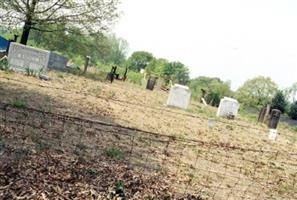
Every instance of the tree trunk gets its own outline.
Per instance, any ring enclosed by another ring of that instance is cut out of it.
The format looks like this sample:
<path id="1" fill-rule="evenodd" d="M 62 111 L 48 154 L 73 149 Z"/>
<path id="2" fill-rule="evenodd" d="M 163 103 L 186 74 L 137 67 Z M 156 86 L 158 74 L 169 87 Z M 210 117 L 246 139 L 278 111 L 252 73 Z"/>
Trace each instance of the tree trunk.
<path id="1" fill-rule="evenodd" d="M 22 34 L 20 43 L 26 45 L 29 38 L 29 34 L 32 27 L 32 22 L 36 6 L 38 2 L 38 0 L 32 0 L 31 4 L 27 11 L 25 23 L 24 25 Z"/>
<path id="2" fill-rule="evenodd" d="M 29 38 L 29 34 L 31 29 L 31 23 L 30 21 L 26 21 L 24 26 L 23 29 L 23 30 L 20 43 L 26 45 Z"/>

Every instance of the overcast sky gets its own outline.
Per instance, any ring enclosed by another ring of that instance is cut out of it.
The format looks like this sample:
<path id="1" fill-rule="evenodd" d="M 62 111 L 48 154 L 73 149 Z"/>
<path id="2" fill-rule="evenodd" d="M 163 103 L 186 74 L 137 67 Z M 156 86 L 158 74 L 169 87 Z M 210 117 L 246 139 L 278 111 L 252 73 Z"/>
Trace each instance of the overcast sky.
<path id="1" fill-rule="evenodd" d="M 297 82 L 297 0 L 122 0 L 121 10 L 123 14 L 114 30 L 117 35 L 127 40 L 130 48 L 130 52 L 141 50 L 152 52 L 155 56 L 165 58 L 171 61 L 181 61 L 190 68 L 190 77 L 205 76 L 218 77 L 224 80 L 230 80 L 234 90 L 245 81 L 258 75 L 269 76 L 279 84 L 281 88 L 289 87 L 293 82 Z"/>

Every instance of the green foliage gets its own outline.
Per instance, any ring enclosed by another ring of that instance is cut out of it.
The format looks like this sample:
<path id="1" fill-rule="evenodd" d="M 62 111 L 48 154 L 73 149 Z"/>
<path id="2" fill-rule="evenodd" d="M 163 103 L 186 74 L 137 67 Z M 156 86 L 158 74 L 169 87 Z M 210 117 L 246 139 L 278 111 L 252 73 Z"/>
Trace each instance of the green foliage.
<path id="1" fill-rule="evenodd" d="M 34 76 L 35 78 L 36 74 L 36 71 L 28 67 L 24 70 L 26 70 L 26 75 L 29 76 Z"/>
<path id="2" fill-rule="evenodd" d="M 218 78 L 213 78 L 201 76 L 190 81 L 190 88 L 192 92 L 192 96 L 194 99 L 199 101 L 200 99 L 203 95 L 202 90 L 206 91 L 207 95 L 206 93 L 205 99 L 207 103 L 213 106 L 218 106 L 220 102 L 220 99 L 224 97 L 225 96 L 229 96 L 227 97 L 233 96 L 233 93 L 230 88 L 230 83 L 228 82 L 224 82 Z"/>
<path id="3" fill-rule="evenodd" d="M 263 106 L 271 102 L 271 101 L 273 97 L 276 93 L 278 88 L 277 84 L 268 77 L 258 76 L 258 77 L 248 80 L 236 91 L 236 96 L 240 102 L 246 105 L 251 106 L 257 107 L 259 106 Z"/>
<path id="4" fill-rule="evenodd" d="M 172 81 L 183 85 L 187 85 L 188 84 L 190 79 L 189 76 L 189 71 L 187 67 L 183 64 L 180 62 L 172 62 L 165 64 L 165 65 L 162 71 L 162 75 L 167 82 L 170 80 L 172 80 Z"/>
<path id="5" fill-rule="evenodd" d="M 7 59 L 1 59 L 0 62 L 0 70 L 6 71 L 9 70 L 9 67 Z"/>
<path id="6" fill-rule="evenodd" d="M 26 102 L 22 100 L 18 99 L 14 99 L 16 100 L 13 100 L 11 104 L 13 107 L 20 108 L 25 108 L 26 106 Z"/>
<path id="7" fill-rule="evenodd" d="M 108 157 L 110 158 L 119 160 L 124 158 L 124 153 L 119 149 L 112 147 L 108 147 L 110 148 L 106 148 L 104 151 L 104 154 Z"/>
<path id="8" fill-rule="evenodd" d="M 295 102 L 291 104 L 290 108 L 289 113 L 288 113 L 291 118 L 295 120 L 297 120 L 297 101 L 295 101 Z"/>
<path id="9" fill-rule="evenodd" d="M 283 114 L 284 113 L 286 109 L 287 103 L 286 99 L 282 91 L 278 91 L 273 98 L 272 101 L 271 105 L 272 109 L 276 109 L 280 110 Z"/>
<path id="10" fill-rule="evenodd" d="M 84 32 L 93 33 L 102 32 L 102 30 L 108 30 L 110 26 L 119 16 L 118 10 L 119 0 L 70 0 L 63 1 L 51 0 L 46 1 L 42 0 L 27 1 L 19 0 L 10 1 L 8 0 L 2 0 L 0 4 L 1 15 L 0 20 L 1 25 L 8 28 L 15 28 L 22 24 L 23 24 L 21 43 L 26 45 L 30 30 L 36 30 L 40 32 L 63 32 L 70 27 L 79 27 Z M 67 27 L 62 28 L 66 23 Z"/>
<path id="11" fill-rule="evenodd" d="M 162 74 L 163 70 L 168 63 L 169 62 L 165 59 L 161 58 L 160 59 L 156 59 L 152 60 L 148 65 L 147 64 L 146 71 L 149 75 L 152 74 L 160 76 L 162 76 Z"/>
<path id="12" fill-rule="evenodd" d="M 89 34 L 83 32 L 79 29 L 74 27 L 67 27 L 68 31 L 53 32 L 49 33 L 45 32 L 33 31 L 32 30 L 29 42 L 30 45 L 35 46 L 53 51 L 59 52 L 63 54 L 72 60 L 72 62 L 80 66 L 84 65 L 86 55 L 91 57 L 91 61 L 90 65 L 94 65 L 99 62 L 105 64 L 111 64 L 122 65 L 125 63 L 128 46 L 127 42 L 123 39 L 117 37 L 113 35 L 109 35 L 101 33 Z M 51 25 L 52 28 L 66 29 L 65 25 Z M 53 38 L 60 38 L 54 41 Z"/>
<path id="13" fill-rule="evenodd" d="M 145 69 L 149 64 L 151 62 L 155 59 L 153 55 L 151 53 L 143 51 L 137 51 L 132 54 L 127 61 L 126 65 L 128 66 L 130 70 L 139 71 L 142 69 Z"/>
<path id="14" fill-rule="evenodd" d="M 128 81 L 135 84 L 141 85 L 141 80 L 142 82 L 143 75 L 139 73 L 133 71 L 129 71 L 128 76 Z"/>

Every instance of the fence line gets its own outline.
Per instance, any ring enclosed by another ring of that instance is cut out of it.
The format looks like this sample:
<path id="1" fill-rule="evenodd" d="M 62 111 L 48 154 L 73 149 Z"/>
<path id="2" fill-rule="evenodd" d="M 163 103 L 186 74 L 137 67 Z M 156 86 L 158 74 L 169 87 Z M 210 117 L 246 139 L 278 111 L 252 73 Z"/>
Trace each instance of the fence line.
<path id="1" fill-rule="evenodd" d="M 48 112 L 32 108 L 15 108 L 5 103 L 0 103 L 0 126 L 1 136 L 4 140 L 17 144 L 22 141 L 19 137 L 28 137 L 32 143 L 22 145 L 37 149 L 50 148 L 73 152 L 79 156 L 89 157 L 93 159 L 101 155 L 105 155 L 106 150 L 112 147 L 120 149 L 125 156 L 125 160 L 134 167 L 150 171 L 163 172 L 176 175 L 173 181 L 177 191 L 184 193 L 198 193 L 210 199 L 268 199 L 272 197 L 286 199 L 296 199 L 297 195 L 296 180 L 297 182 L 296 159 L 292 158 L 296 153 L 273 151 L 268 151 L 230 146 L 226 144 L 219 144 L 196 140 L 183 140 L 169 136 L 115 124 Z"/>

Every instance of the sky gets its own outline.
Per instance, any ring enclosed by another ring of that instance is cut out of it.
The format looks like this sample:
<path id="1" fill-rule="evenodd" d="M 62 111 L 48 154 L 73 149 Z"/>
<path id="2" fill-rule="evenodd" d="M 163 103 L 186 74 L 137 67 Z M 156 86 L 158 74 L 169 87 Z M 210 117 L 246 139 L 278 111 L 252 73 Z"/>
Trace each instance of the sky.
<path id="1" fill-rule="evenodd" d="M 130 54 L 135 51 L 143 50 L 153 53 L 155 57 L 168 59 L 170 61 L 179 61 L 185 64 L 190 70 L 191 78 L 202 76 L 218 77 L 225 81 L 230 80 L 232 89 L 236 89 L 247 80 L 259 75 L 271 77 L 282 89 L 290 86 L 297 81 L 297 0 L 123 0 L 120 8 L 122 15 L 114 29 L 114 33 L 128 41 Z"/>

